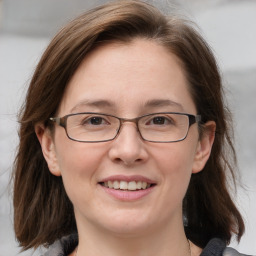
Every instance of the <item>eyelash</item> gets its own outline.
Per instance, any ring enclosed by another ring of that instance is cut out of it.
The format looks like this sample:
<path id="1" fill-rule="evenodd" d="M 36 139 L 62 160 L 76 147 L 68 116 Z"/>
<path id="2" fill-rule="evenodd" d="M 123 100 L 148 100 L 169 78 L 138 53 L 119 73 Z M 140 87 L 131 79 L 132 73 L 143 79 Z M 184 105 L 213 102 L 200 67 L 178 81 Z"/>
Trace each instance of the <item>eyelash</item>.
<path id="1" fill-rule="evenodd" d="M 91 121 L 98 118 L 99 119 L 101 119 L 101 121 L 105 121 L 105 123 L 110 123 L 108 122 L 107 122 L 105 118 L 97 116 L 93 116 L 91 117 L 87 117 L 86 119 L 82 120 L 81 124 L 83 125 L 90 122 L 91 125 L 93 125 Z"/>

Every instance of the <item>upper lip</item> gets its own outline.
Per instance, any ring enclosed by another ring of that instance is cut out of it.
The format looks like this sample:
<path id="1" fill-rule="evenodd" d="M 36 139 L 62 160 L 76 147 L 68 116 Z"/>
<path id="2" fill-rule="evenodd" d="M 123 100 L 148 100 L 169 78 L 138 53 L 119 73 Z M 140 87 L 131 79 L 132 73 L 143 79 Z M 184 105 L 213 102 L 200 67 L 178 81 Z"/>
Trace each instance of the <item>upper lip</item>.
<path id="1" fill-rule="evenodd" d="M 139 175 L 133 175 L 129 176 L 123 175 L 111 175 L 113 176 L 109 176 L 101 180 L 100 179 L 100 184 L 101 182 L 114 181 L 124 181 L 128 182 L 133 181 L 139 182 L 137 181 L 147 182 L 149 184 L 156 184 L 156 182 L 146 177 Z"/>

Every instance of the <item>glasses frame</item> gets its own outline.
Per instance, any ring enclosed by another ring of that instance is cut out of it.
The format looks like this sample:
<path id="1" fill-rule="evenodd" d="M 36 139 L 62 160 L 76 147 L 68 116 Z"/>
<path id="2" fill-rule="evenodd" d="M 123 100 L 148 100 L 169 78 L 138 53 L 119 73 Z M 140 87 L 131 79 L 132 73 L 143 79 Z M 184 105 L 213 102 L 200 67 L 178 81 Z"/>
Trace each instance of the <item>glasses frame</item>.
<path id="1" fill-rule="evenodd" d="M 130 118 L 122 118 L 109 114 L 93 112 L 81 112 L 77 113 L 74 113 L 66 115 L 62 117 L 51 117 L 50 120 L 51 121 L 64 128 L 66 133 L 67 137 L 71 140 L 84 143 L 94 143 L 111 141 L 115 139 L 119 134 L 122 127 L 123 123 L 127 122 L 131 122 L 136 124 L 137 130 L 139 133 L 141 138 L 145 141 L 156 143 L 172 143 L 181 141 L 185 140 L 188 134 L 189 130 L 189 129 L 193 124 L 202 122 L 201 121 L 201 115 L 195 115 L 186 113 L 174 112 L 162 112 L 152 113 L 129 119 Z M 82 114 L 94 114 L 113 117 L 118 119 L 120 123 L 119 128 L 116 133 L 116 135 L 112 138 L 107 140 L 93 141 L 83 141 L 75 139 L 69 136 L 68 132 L 67 131 L 67 121 L 68 117 L 77 115 L 81 115 Z M 187 116 L 189 120 L 189 123 L 187 131 L 185 136 L 182 138 L 178 140 L 172 141 L 154 141 L 148 140 L 143 137 L 139 128 L 139 127 L 138 123 L 141 118 L 146 117 L 152 115 L 157 115 L 159 114 L 174 114 Z"/>

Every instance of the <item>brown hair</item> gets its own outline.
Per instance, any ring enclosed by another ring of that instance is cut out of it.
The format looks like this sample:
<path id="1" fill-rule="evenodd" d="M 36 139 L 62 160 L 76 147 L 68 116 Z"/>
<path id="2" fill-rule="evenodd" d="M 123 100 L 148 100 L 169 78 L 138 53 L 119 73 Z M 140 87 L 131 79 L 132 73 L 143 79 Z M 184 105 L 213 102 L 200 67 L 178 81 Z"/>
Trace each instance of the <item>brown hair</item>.
<path id="1" fill-rule="evenodd" d="M 241 216 L 233 202 L 228 191 L 227 176 L 231 172 L 231 177 L 235 178 L 233 169 L 236 165 L 235 151 L 232 142 L 232 133 L 229 113 L 224 103 L 221 80 L 217 65 L 210 49 L 199 34 L 190 23 L 174 16 L 166 17 L 151 5 L 138 1 L 117 1 L 94 9 L 85 13 L 71 22 L 59 32 L 51 42 L 42 57 L 33 75 L 20 116 L 20 142 L 14 168 L 14 223 L 17 239 L 25 249 L 53 243 L 56 239 L 76 231 L 73 207 L 66 194 L 61 177 L 55 177 L 49 171 L 34 130 L 35 123 L 43 123 L 49 127 L 48 119 L 56 113 L 66 87 L 72 76 L 88 52 L 92 51 L 98 44 L 117 41 L 126 43 L 138 37 L 152 40 L 168 49 L 179 58 L 183 66 L 197 110 L 202 116 L 204 122 L 211 120 L 215 121 L 217 126 L 216 136 L 211 155 L 203 171 L 193 175 L 183 205 L 185 230 L 188 238 L 198 245 L 202 247 L 213 237 L 219 237 L 228 243 L 234 232 L 239 240 L 244 231 L 244 224 Z"/>

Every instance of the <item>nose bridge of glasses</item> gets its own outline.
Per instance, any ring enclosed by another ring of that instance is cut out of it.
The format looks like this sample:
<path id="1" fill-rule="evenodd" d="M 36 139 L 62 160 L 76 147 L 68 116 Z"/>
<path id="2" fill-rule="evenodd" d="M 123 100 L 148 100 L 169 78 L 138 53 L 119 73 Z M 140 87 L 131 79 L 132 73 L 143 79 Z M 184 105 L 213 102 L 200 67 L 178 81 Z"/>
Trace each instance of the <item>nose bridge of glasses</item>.
<path id="1" fill-rule="evenodd" d="M 119 135 L 123 127 L 123 124 L 126 123 L 130 123 L 130 125 L 135 126 L 133 127 L 137 130 L 135 131 L 140 135 L 138 136 L 142 138 L 141 131 L 140 133 L 139 126 L 139 122 L 138 124 L 140 117 L 136 117 L 138 118 L 118 118 L 120 122 L 120 125 L 118 130 L 117 131 L 117 136 Z"/>
<path id="2" fill-rule="evenodd" d="M 119 118 L 120 122 L 120 129 L 124 123 L 131 123 L 135 124 L 137 130 L 139 130 L 138 123 L 139 119 L 138 117 L 136 118 Z"/>
<path id="3" fill-rule="evenodd" d="M 124 123 L 131 123 L 131 125 L 135 126 L 136 131 L 140 134 L 140 136 L 141 136 L 139 128 L 138 123 L 138 122 L 140 118 L 138 117 L 136 118 L 119 118 L 120 124 L 120 126 L 118 130 L 118 133 L 120 133 L 122 129 Z"/>

